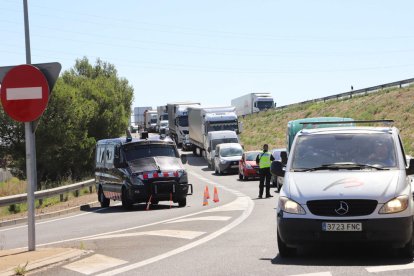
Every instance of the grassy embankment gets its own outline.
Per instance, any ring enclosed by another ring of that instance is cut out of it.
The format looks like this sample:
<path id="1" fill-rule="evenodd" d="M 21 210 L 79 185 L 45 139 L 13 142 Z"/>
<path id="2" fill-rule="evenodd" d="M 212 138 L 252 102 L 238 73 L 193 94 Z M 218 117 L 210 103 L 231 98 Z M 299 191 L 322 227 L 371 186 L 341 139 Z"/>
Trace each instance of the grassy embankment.
<path id="1" fill-rule="evenodd" d="M 400 134 L 402 138 L 406 154 L 414 155 L 414 85 L 403 88 L 388 89 L 378 92 L 362 96 L 355 96 L 350 99 L 334 100 L 291 107 L 281 110 L 271 110 L 256 114 L 246 116 L 242 120 L 244 129 L 241 135 L 241 140 L 246 150 L 260 149 L 264 143 L 269 144 L 269 148 L 282 148 L 286 147 L 286 130 L 288 121 L 302 118 L 331 116 L 340 117 L 350 117 L 357 120 L 392 119 L 395 121 L 394 125 L 400 130 Z"/>

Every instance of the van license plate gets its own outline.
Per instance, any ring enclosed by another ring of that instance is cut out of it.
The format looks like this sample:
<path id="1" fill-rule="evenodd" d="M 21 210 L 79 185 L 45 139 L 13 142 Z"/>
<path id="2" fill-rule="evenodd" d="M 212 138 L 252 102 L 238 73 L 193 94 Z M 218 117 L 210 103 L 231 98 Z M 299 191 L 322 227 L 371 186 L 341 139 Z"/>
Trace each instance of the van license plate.
<path id="1" fill-rule="evenodd" d="M 348 231 L 362 231 L 362 223 L 337 223 L 327 222 L 323 222 L 322 225 L 322 231 L 345 232 Z"/>

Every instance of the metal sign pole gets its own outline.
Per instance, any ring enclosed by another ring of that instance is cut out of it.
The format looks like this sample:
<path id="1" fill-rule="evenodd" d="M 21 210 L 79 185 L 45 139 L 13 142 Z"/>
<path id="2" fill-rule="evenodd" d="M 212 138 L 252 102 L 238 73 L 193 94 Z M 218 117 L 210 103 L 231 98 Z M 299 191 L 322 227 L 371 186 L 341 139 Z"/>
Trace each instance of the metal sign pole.
<path id="1" fill-rule="evenodd" d="M 37 179 L 36 164 L 35 136 L 34 131 L 33 122 L 26 122 L 25 125 L 26 156 L 27 187 L 28 222 L 28 251 L 35 251 L 36 247 L 35 236 L 35 199 L 36 179 Z M 26 63 L 31 65 L 30 39 L 29 32 L 28 9 L 27 0 L 23 0 L 24 10 L 25 41 L 26 51 Z"/>

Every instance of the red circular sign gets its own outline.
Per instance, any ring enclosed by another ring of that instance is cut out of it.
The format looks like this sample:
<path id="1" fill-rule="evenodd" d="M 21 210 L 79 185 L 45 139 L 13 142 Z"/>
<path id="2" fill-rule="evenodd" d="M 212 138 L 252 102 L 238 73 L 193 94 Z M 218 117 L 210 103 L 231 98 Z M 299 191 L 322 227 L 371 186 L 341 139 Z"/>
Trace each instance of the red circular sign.
<path id="1" fill-rule="evenodd" d="M 13 68 L 5 75 L 1 84 L 1 101 L 5 112 L 13 119 L 20 122 L 30 122 L 39 118 L 47 107 L 49 95 L 49 88 L 47 80 L 43 73 L 37 68 L 31 65 L 21 65 Z"/>

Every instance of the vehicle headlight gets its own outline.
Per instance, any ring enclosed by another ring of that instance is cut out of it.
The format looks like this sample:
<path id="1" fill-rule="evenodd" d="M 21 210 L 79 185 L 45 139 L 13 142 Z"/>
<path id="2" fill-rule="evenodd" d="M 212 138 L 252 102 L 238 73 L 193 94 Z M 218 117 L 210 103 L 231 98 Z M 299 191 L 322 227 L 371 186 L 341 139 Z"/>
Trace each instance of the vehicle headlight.
<path id="1" fill-rule="evenodd" d="M 279 200 L 279 208 L 283 211 L 287 213 L 298 214 L 302 215 L 306 214 L 306 213 L 302 206 L 298 203 L 286 197 L 280 197 Z"/>
<path id="2" fill-rule="evenodd" d="M 248 169 L 252 169 L 252 166 L 251 165 L 246 163 L 246 168 Z"/>
<path id="3" fill-rule="evenodd" d="M 220 163 L 222 164 L 226 164 L 228 162 L 226 160 L 220 159 Z"/>
<path id="4" fill-rule="evenodd" d="M 406 195 L 402 195 L 404 196 L 399 196 L 385 203 L 379 211 L 380 214 L 387 214 L 401 212 L 408 208 L 409 201 L 409 197 Z"/>
<path id="5" fill-rule="evenodd" d="M 135 175 L 131 177 L 131 181 L 133 185 L 137 185 L 141 186 L 144 185 L 143 181 L 136 175 Z"/>

